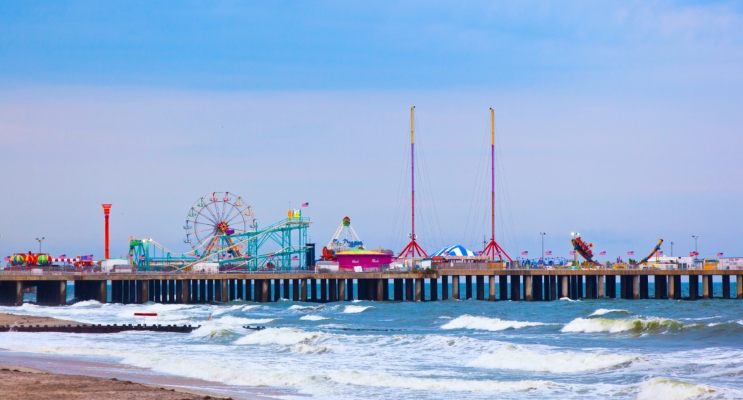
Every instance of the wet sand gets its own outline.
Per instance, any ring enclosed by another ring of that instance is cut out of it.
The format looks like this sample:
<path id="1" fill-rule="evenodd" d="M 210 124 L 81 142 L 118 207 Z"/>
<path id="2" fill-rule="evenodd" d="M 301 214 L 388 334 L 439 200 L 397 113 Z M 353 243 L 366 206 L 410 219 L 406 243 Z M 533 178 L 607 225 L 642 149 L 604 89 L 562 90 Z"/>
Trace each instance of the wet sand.
<path id="1" fill-rule="evenodd" d="M 87 376 L 50 374 L 36 369 L 0 364 L 0 396 L 4 399 L 80 399 L 84 400 L 103 399 L 164 399 L 168 400 L 193 399 L 203 399 L 212 397 L 169 388 L 160 388 L 133 382 Z"/>
<path id="2" fill-rule="evenodd" d="M 19 315 L 3 313 L 0 313 L 0 325 L 51 325 L 71 325 L 76 326 L 81 324 L 78 322 L 48 317 L 43 317 L 24 315 Z"/>

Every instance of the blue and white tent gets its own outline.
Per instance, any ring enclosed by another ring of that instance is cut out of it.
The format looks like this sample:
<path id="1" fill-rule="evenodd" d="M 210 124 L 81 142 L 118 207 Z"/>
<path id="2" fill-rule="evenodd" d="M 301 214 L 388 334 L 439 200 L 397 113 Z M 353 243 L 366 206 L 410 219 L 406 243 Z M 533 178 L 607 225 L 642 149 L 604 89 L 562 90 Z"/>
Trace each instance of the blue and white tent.
<path id="1" fill-rule="evenodd" d="M 475 252 L 467 249 L 461 245 L 456 245 L 454 246 L 446 247 L 439 250 L 431 255 L 433 257 L 437 256 L 444 257 L 472 257 L 476 256 Z"/>

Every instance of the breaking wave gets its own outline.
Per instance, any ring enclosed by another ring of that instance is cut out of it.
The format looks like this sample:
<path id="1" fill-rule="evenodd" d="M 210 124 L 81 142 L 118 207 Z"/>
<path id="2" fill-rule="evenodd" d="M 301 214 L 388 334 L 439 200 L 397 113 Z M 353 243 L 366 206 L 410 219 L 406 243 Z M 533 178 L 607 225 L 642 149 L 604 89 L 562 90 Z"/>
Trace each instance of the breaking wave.
<path id="1" fill-rule="evenodd" d="M 625 366 L 639 359 L 639 357 L 630 355 L 591 353 L 585 353 L 569 351 L 552 352 L 546 351 L 533 351 L 522 346 L 512 345 L 505 345 L 491 353 L 483 354 L 469 364 L 469 366 L 493 369 L 500 369 L 558 373 L 577 373 Z"/>
<path id="2" fill-rule="evenodd" d="M 477 330 L 500 331 L 508 329 L 518 329 L 526 327 L 535 326 L 546 325 L 545 323 L 502 320 L 497 318 L 490 318 L 478 316 L 464 315 L 452 320 L 441 327 L 443 329 L 472 329 Z"/>
<path id="3" fill-rule="evenodd" d="M 434 391 L 475 392 L 525 392 L 542 388 L 553 383 L 547 381 L 535 380 L 509 381 L 478 380 L 427 378 L 381 374 L 369 374 L 352 371 L 332 371 L 327 374 L 331 380 L 339 383 L 351 385 L 392 388 L 417 390 Z"/>
<path id="4" fill-rule="evenodd" d="M 699 398 L 714 393 L 714 389 L 706 385 L 689 383 L 662 377 L 656 377 L 644 382 L 640 386 L 641 390 L 637 397 L 638 400 L 657 400 L 668 399 L 681 400 Z"/>
<path id="5" fill-rule="evenodd" d="M 593 312 L 590 316 L 598 316 L 607 314 L 612 313 L 613 313 L 634 314 L 630 311 L 621 309 L 606 309 L 600 308 Z"/>
<path id="6" fill-rule="evenodd" d="M 243 337 L 234 342 L 237 344 L 251 344 L 266 345 L 270 344 L 287 345 L 295 345 L 301 343 L 307 344 L 312 340 L 324 335 L 322 332 L 308 332 L 293 328 L 268 328 Z"/>
<path id="7" fill-rule="evenodd" d="M 639 334 L 644 333 L 654 334 L 652 333 L 677 332 L 685 329 L 704 326 L 699 324 L 693 325 L 687 325 L 681 322 L 670 319 L 658 318 L 613 319 L 603 318 L 576 318 L 564 326 L 560 331 L 566 333 L 597 333 L 601 332 L 614 333 L 627 332 Z"/>
<path id="8" fill-rule="evenodd" d="M 300 318 L 300 320 L 317 321 L 330 319 L 330 318 L 317 315 L 305 315 Z"/>
<path id="9" fill-rule="evenodd" d="M 375 307 L 369 306 L 364 306 L 348 305 L 344 307 L 343 313 L 360 313 L 366 310 Z"/>

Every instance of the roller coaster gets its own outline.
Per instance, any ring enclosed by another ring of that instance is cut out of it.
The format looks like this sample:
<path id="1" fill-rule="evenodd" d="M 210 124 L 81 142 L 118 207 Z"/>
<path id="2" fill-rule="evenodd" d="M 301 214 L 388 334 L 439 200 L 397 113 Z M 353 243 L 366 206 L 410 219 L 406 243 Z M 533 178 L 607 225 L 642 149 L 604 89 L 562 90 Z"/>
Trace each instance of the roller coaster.
<path id="1" fill-rule="evenodd" d="M 218 266 L 219 271 L 242 270 L 281 270 L 293 268 L 303 269 L 312 262 L 314 255 L 311 247 L 307 245 L 307 230 L 311 222 L 301 216 L 301 210 L 288 210 L 287 218 L 260 230 L 250 206 L 245 205 L 239 196 L 233 201 L 229 192 L 214 192 L 203 197 L 190 208 L 184 229 L 187 233 L 184 242 L 191 245 L 191 250 L 183 253 L 173 252 L 152 239 L 130 237 L 128 258 L 133 267 L 140 271 L 198 271 L 207 266 Z M 272 244 L 276 251 L 266 252 L 261 250 L 265 244 Z"/>

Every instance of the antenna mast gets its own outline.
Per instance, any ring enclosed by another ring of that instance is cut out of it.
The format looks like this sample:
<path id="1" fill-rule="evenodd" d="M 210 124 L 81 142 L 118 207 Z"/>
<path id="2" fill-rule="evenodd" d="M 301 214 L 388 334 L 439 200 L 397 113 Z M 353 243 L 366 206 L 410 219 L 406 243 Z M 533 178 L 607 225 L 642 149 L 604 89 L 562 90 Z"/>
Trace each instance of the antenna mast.
<path id="1" fill-rule="evenodd" d="M 411 241 L 401 252 L 397 257 L 400 258 L 416 257 L 416 252 L 419 257 L 428 257 L 427 253 L 416 242 L 417 237 L 415 234 L 415 188 L 414 181 L 415 183 L 414 164 L 414 112 L 415 106 L 413 105 L 410 110 L 410 130 L 411 152 L 411 233 L 410 235 Z"/>
<path id="2" fill-rule="evenodd" d="M 513 261 L 510 257 L 495 240 L 495 168 L 494 164 L 495 160 L 494 143 L 495 136 L 494 123 L 494 109 L 490 107 L 491 125 L 491 240 L 484 249 L 482 253 L 492 260 L 495 260 L 496 255 L 501 262 L 503 260 L 502 255 L 505 255 L 509 261 Z"/>

